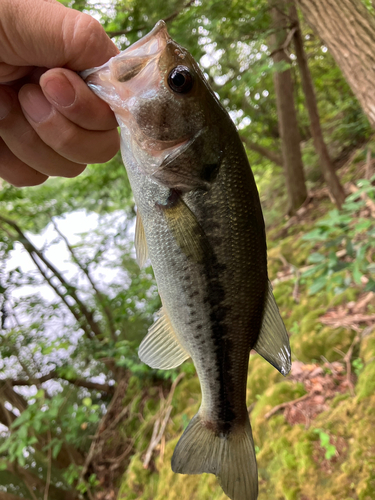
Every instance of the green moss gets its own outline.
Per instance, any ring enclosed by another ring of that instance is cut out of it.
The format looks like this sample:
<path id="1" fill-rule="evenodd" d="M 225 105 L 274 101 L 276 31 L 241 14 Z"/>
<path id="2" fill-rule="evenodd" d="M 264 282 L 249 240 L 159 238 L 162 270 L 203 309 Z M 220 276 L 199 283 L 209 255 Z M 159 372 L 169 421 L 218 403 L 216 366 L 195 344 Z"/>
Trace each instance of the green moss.
<path id="1" fill-rule="evenodd" d="M 357 395 L 360 400 L 369 396 L 375 393 L 375 359 L 367 365 L 361 373 L 358 379 L 356 390 Z"/>
<path id="2" fill-rule="evenodd" d="M 248 405 L 254 403 L 261 394 L 269 387 L 280 381 L 284 380 L 284 377 L 272 366 L 260 356 L 256 354 L 257 355 L 251 356 L 249 367 L 249 372 L 247 384 L 247 397 Z"/>
<path id="3" fill-rule="evenodd" d="M 303 330 L 300 334 L 292 337 L 291 342 L 293 352 L 297 359 L 306 362 L 310 362 L 314 360 L 320 361 L 322 355 L 331 362 L 337 360 L 342 359 L 342 355 L 335 350 L 337 349 L 343 352 L 347 352 L 356 333 L 344 328 L 339 328 L 323 327 L 320 323 L 320 330 L 317 326 L 308 331 Z"/>
<path id="4" fill-rule="evenodd" d="M 149 491 L 155 483 L 151 477 L 151 472 L 148 470 L 143 468 L 143 464 L 141 460 L 140 454 L 135 454 L 132 458 L 124 477 L 119 493 L 118 499 L 135 500 L 139 498 L 148 498 L 142 494 L 145 492 L 145 488 L 149 493 Z"/>
<path id="5" fill-rule="evenodd" d="M 363 360 L 366 363 L 371 362 L 370 361 L 374 356 L 375 358 L 375 329 L 373 332 L 362 340 L 360 350 L 360 356 Z"/>

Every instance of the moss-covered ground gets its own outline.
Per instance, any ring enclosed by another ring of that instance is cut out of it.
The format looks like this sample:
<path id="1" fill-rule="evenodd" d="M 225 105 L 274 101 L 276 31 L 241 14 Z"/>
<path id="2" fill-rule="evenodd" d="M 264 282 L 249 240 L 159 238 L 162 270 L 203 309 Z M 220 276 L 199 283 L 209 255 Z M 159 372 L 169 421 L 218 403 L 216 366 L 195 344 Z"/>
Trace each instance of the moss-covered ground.
<path id="1" fill-rule="evenodd" d="M 271 230 L 269 234 L 269 273 L 274 282 L 274 293 L 286 325 L 291 334 L 291 343 L 294 369 L 285 379 L 270 365 L 256 354 L 251 356 L 248 375 L 248 403 L 259 469 L 259 500 L 375 500 L 375 329 L 367 324 L 326 325 L 322 320 L 322 316 L 338 307 L 342 310 L 366 293 L 360 286 L 349 287 L 339 295 L 322 291 L 311 297 L 304 282 L 296 284 L 296 276 L 283 280 L 282 276 L 284 268 L 299 269 L 305 265 L 311 249 L 299 238 L 311 226 L 311 220 L 290 226 L 287 230 Z M 149 403 L 143 406 L 141 423 L 134 419 L 134 429 L 127 428 L 127 433 L 136 435 L 135 444 L 136 450 L 123 476 L 118 498 L 130 500 L 226 500 L 214 475 L 185 476 L 172 473 L 170 463 L 175 445 L 187 424 L 199 407 L 200 397 L 199 383 L 190 365 L 186 362 L 181 369 L 187 373 L 175 390 L 172 401 L 173 410 L 163 437 L 154 450 L 148 469 L 144 468 L 143 463 L 155 421 L 160 413 L 158 398 L 154 396 Z M 372 297 L 362 314 L 375 314 L 375 299 Z M 283 405 L 271 415 L 266 415 L 278 405 Z M 139 389 L 135 382 L 134 393 Z"/>

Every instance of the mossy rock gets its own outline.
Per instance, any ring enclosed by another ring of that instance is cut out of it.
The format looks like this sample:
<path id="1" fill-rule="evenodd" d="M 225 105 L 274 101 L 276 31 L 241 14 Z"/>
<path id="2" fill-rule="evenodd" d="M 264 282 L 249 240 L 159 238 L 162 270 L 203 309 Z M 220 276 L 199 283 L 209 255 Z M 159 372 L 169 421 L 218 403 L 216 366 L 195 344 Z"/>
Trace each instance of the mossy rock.
<path id="1" fill-rule="evenodd" d="M 201 392 L 200 383 L 198 377 L 196 376 L 189 378 L 184 378 L 178 385 L 175 391 L 172 402 L 173 407 L 176 414 L 183 412 L 187 412 L 189 415 L 192 413 L 191 417 L 195 414 L 199 407 L 201 399 Z"/>
<path id="2" fill-rule="evenodd" d="M 359 353 L 361 358 L 365 364 L 363 371 L 359 375 L 356 387 L 356 392 L 360 400 L 375 394 L 375 331 L 374 331 L 362 340 Z"/>
<path id="3" fill-rule="evenodd" d="M 291 346 L 293 354 L 298 360 L 305 362 L 320 361 L 323 356 L 331 362 L 342 359 L 342 354 L 338 353 L 336 349 L 346 353 L 349 348 L 355 335 L 354 331 L 343 328 L 322 327 L 320 324 L 320 328 L 316 327 L 306 331 L 306 327 L 304 332 L 291 338 Z"/>
<path id="4" fill-rule="evenodd" d="M 297 306 L 293 297 L 293 293 L 294 285 L 293 280 L 280 283 L 275 286 L 273 291 L 276 302 L 280 310 L 282 316 L 284 320 L 294 309 Z"/>
<path id="5" fill-rule="evenodd" d="M 255 442 L 262 449 L 263 443 L 267 440 L 267 436 L 270 427 L 276 427 L 280 424 L 275 419 L 265 420 L 266 413 L 279 404 L 294 400 L 303 395 L 305 392 L 303 385 L 298 383 L 291 383 L 287 381 L 283 381 L 267 389 L 259 398 L 251 414 L 251 422 L 253 427 Z M 281 423 L 285 422 L 282 416 L 278 415 Z"/>
<path id="6" fill-rule="evenodd" d="M 364 361 L 366 363 L 370 362 L 371 359 L 375 357 L 375 330 L 373 330 L 373 332 L 369 335 L 364 338 L 361 342 L 360 351 L 360 356 Z"/>
<path id="7" fill-rule="evenodd" d="M 356 387 L 356 392 L 358 396 L 359 400 L 370 396 L 375 393 L 375 359 L 366 365 L 364 369 L 359 376 Z M 375 434 L 375 428 L 374 431 Z"/>
<path id="8" fill-rule="evenodd" d="M 258 500 L 267 500 L 271 498 L 277 500 L 298 500 L 304 498 L 311 500 L 346 500 L 350 499 L 369 500 L 375 498 L 375 420 L 375 395 L 360 401 L 359 397 L 338 401 L 335 409 L 327 411 L 319 415 L 308 431 L 301 424 L 291 427 L 282 422 L 282 416 L 276 415 L 269 420 L 268 432 L 258 456 L 260 492 Z M 337 447 L 337 454 L 328 461 L 325 457 L 325 450 L 321 445 L 316 428 L 328 434 Z M 277 421 L 277 429 L 272 428 L 272 420 Z"/>

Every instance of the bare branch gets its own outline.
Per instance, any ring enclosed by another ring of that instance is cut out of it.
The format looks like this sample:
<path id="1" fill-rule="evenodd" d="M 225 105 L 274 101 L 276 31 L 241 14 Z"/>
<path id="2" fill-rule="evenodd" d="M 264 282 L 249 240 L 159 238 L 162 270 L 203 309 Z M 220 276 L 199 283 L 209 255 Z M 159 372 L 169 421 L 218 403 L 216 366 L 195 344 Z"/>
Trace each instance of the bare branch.
<path id="1" fill-rule="evenodd" d="M 41 251 L 37 249 L 27 237 L 18 225 L 13 221 L 2 216 L 0 216 L 0 220 L 12 227 L 16 232 L 18 236 L 16 239 L 22 244 L 31 257 L 41 273 L 48 283 L 56 292 L 64 302 L 77 320 L 82 325 L 82 320 L 74 310 L 67 302 L 65 297 L 65 293 L 61 293 L 58 287 L 52 282 L 52 278 L 57 278 L 66 291 L 74 300 L 81 314 L 85 319 L 94 335 L 98 337 L 102 337 L 103 333 L 98 325 L 93 318 L 93 314 L 79 298 L 77 295 L 77 289 L 66 281 L 65 279 L 55 266 L 45 257 Z M 47 273 L 39 263 L 38 258 L 52 273 L 53 277 L 48 277 Z M 87 334 L 87 330 L 82 326 L 86 333 Z"/>
<path id="2" fill-rule="evenodd" d="M 64 234 L 60 230 L 52 216 L 51 220 L 55 230 L 63 240 L 71 254 L 73 260 L 83 272 L 86 276 L 94 291 L 98 302 L 102 309 L 107 319 L 107 323 L 111 333 L 112 339 L 116 339 L 115 328 L 114 321 L 111 309 L 106 305 L 105 301 L 105 297 L 98 289 L 91 275 L 87 266 L 83 265 L 81 261 L 78 258 L 73 248 Z"/>
<path id="3" fill-rule="evenodd" d="M 7 427 L 11 427 L 9 426 L 15 421 L 17 417 L 5 407 L 5 401 L 2 400 L 1 395 L 0 398 L 0 423 Z"/>
<path id="4" fill-rule="evenodd" d="M 265 414 L 264 418 L 267 420 L 268 419 L 280 410 L 293 405 L 306 399 L 312 396 L 309 392 L 301 397 L 298 398 L 294 400 L 285 402 L 278 405 Z"/>
<path id="5" fill-rule="evenodd" d="M 0 380 L 0 398 L 5 400 L 9 402 L 12 406 L 16 408 L 21 412 L 25 410 L 28 406 L 26 400 L 19 394 L 15 392 L 13 388 L 11 383 L 7 380 Z"/>
<path id="6" fill-rule="evenodd" d="M 108 384 L 102 384 L 90 381 L 85 379 L 79 378 L 69 378 L 59 374 L 57 371 L 54 370 L 41 377 L 37 378 L 30 378 L 26 380 L 20 379 L 13 380 L 9 379 L 6 381 L 13 386 L 26 386 L 39 385 L 49 380 L 56 379 L 60 379 L 65 380 L 74 385 L 78 387 L 83 387 L 91 390 L 95 390 L 106 393 L 110 394 L 114 394 L 115 390 L 115 386 L 111 386 Z"/>
<path id="7" fill-rule="evenodd" d="M 272 51 L 269 55 L 271 58 L 276 52 L 283 51 L 284 51 L 289 60 L 289 54 L 287 53 L 287 49 L 291 42 L 293 38 L 294 34 L 297 30 L 297 27 L 293 27 L 288 33 L 288 34 L 284 42 L 278 47 Z"/>
<path id="8" fill-rule="evenodd" d="M 156 417 L 153 429 L 151 440 L 148 447 L 143 463 L 143 467 L 147 469 L 151 460 L 153 452 L 158 445 L 161 441 L 163 437 L 171 412 L 173 408 L 171 404 L 174 393 L 177 386 L 180 381 L 185 375 L 185 373 L 180 373 L 172 385 L 167 400 L 163 399 L 161 403 L 161 407 Z"/>
<path id="9" fill-rule="evenodd" d="M 281 166 L 282 167 L 283 165 L 282 158 L 275 152 L 267 149 L 251 141 L 246 137 L 242 135 L 240 137 L 242 141 L 246 146 L 248 148 L 254 151 L 268 159 L 277 165 Z"/>

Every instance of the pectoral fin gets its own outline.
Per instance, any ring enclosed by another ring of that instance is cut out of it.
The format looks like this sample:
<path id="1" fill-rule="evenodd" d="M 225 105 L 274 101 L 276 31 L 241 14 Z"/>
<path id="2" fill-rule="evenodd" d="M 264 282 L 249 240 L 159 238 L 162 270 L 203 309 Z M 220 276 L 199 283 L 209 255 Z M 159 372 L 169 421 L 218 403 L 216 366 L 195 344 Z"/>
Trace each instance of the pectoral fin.
<path id="1" fill-rule="evenodd" d="M 139 211 L 137 211 L 136 220 L 135 235 L 135 239 L 136 259 L 141 269 L 143 267 L 147 259 L 148 255 L 148 251 L 144 228 L 142 219 Z"/>
<path id="2" fill-rule="evenodd" d="M 199 263 L 203 261 L 206 256 L 210 253 L 211 249 L 206 236 L 196 217 L 190 209 L 182 199 L 179 196 L 174 203 L 163 208 L 168 227 L 173 235 L 177 243 L 186 256 L 190 258 L 195 262 Z"/>
<path id="3" fill-rule="evenodd" d="M 155 369 L 169 369 L 177 367 L 188 358 L 190 357 L 189 353 L 182 347 L 178 339 L 167 315 L 163 308 L 159 312 L 160 316 L 154 324 L 150 328 L 147 335 L 143 340 L 139 348 L 138 355 L 142 362 Z"/>
<path id="4" fill-rule="evenodd" d="M 286 376 L 289 372 L 291 368 L 291 354 L 288 335 L 273 294 L 271 285 L 268 281 L 268 290 L 260 334 L 257 342 L 254 348 L 258 353 L 278 370 L 282 375 Z"/>

